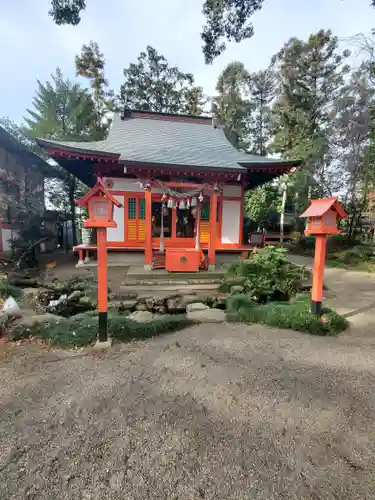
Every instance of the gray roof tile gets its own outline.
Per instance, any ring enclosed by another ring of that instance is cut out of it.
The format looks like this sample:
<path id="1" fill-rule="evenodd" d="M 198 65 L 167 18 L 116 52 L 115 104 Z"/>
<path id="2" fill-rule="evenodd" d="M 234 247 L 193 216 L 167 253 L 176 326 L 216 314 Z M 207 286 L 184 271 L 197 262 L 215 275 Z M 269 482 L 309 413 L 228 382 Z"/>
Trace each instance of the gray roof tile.
<path id="1" fill-rule="evenodd" d="M 65 147 L 82 151 L 119 154 L 122 162 L 141 162 L 148 163 L 178 165 L 219 169 L 243 170 L 242 164 L 278 164 L 282 161 L 244 153 L 235 149 L 227 139 L 222 129 L 213 127 L 210 123 L 206 124 L 183 121 L 178 121 L 133 117 L 122 120 L 119 115 L 115 115 L 107 139 L 102 141 L 90 142 L 78 142 L 40 141 L 46 144 L 52 144 L 58 147 Z"/>

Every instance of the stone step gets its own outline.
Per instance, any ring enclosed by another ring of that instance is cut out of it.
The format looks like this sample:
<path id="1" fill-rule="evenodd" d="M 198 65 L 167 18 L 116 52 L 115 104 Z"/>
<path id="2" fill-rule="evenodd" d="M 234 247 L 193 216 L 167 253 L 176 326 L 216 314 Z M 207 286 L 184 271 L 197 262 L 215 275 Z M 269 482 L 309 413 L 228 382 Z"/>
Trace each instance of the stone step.
<path id="1" fill-rule="evenodd" d="M 218 282 L 224 278 L 224 271 L 202 271 L 198 273 L 169 273 L 163 270 L 159 270 L 144 272 L 140 272 L 134 271 L 130 268 L 127 274 L 127 282 L 130 280 L 138 281 L 157 282 L 163 282 L 167 281 L 174 282 L 187 282 L 192 283 L 207 282 L 211 282 L 213 281 Z"/>
<path id="2" fill-rule="evenodd" d="M 150 294 L 155 294 L 160 291 L 165 292 L 171 292 L 184 290 L 185 291 L 202 291 L 206 290 L 209 291 L 216 290 L 220 284 L 184 284 L 174 283 L 172 284 L 165 284 L 161 285 L 153 284 L 142 284 L 144 285 L 136 284 L 125 284 L 120 286 L 120 291 L 125 292 L 135 291 L 138 292 L 150 292 Z"/>

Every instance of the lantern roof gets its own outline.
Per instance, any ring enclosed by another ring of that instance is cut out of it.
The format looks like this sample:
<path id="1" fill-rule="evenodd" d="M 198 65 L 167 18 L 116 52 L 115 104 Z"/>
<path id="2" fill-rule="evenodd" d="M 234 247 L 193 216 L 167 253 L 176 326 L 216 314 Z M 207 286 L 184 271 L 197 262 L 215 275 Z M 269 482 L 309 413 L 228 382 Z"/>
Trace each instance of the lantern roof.
<path id="1" fill-rule="evenodd" d="M 332 197 L 328 198 L 323 198 L 315 200 L 312 200 L 310 206 L 299 216 L 302 218 L 317 216 L 321 216 L 325 214 L 329 209 L 335 210 L 340 218 L 346 217 L 348 215 L 343 207 L 338 201 L 337 197 Z"/>
<path id="2" fill-rule="evenodd" d="M 96 184 L 81 198 L 75 202 L 79 206 L 86 206 L 90 198 L 96 195 L 104 194 L 115 206 L 119 207 L 123 206 L 121 204 L 111 193 L 105 186 L 102 180 L 98 177 Z"/>

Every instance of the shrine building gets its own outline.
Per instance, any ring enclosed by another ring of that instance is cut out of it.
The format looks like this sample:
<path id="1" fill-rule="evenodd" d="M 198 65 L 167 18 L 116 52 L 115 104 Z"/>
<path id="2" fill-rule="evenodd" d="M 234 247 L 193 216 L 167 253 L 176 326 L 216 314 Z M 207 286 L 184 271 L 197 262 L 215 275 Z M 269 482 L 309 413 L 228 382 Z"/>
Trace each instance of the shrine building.
<path id="1" fill-rule="evenodd" d="M 109 251 L 139 251 L 144 253 L 144 265 L 146 269 L 163 267 L 163 254 L 170 249 L 203 249 L 208 268 L 215 269 L 215 257 L 218 252 L 242 253 L 248 243 L 243 241 L 243 221 L 245 192 L 286 173 L 299 165 L 299 161 L 288 161 L 249 154 L 239 151 L 233 147 L 216 121 L 210 117 L 180 115 L 125 109 L 123 115 L 114 115 L 107 139 L 93 142 L 68 142 L 37 139 L 38 144 L 60 165 L 91 188 L 99 177 L 106 188 L 122 205 L 114 207 L 114 220 L 118 226 L 107 229 L 107 247 Z M 83 251 L 95 251 L 95 243 L 85 241 L 73 250 L 80 254 L 79 263 L 83 265 Z"/>

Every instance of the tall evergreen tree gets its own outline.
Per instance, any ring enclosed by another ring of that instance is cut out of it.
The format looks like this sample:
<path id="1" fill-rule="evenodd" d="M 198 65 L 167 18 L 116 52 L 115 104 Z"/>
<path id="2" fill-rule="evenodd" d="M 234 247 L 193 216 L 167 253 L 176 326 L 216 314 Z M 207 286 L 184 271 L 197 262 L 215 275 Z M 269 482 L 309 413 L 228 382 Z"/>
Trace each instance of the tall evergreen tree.
<path id="1" fill-rule="evenodd" d="M 248 143 L 249 123 L 253 107 L 251 102 L 248 97 L 249 74 L 242 62 L 231 62 L 223 71 L 219 77 L 216 88 L 217 94 L 213 99 L 213 112 L 224 130 L 229 141 L 237 148 L 247 148 Z"/>
<path id="2" fill-rule="evenodd" d="M 86 8 L 86 0 L 51 0 L 51 8 L 49 13 L 53 18 L 55 23 L 59 25 L 63 24 L 67 24 L 76 25 L 81 21 L 80 12 Z"/>
<path id="3" fill-rule="evenodd" d="M 251 152 L 264 156 L 267 154 L 267 150 L 271 135 L 271 121 L 270 116 L 271 110 L 270 106 L 275 96 L 276 88 L 276 77 L 272 68 L 269 68 L 250 74 L 249 83 L 250 96 L 254 107 L 251 119 L 250 132 L 250 148 Z"/>
<path id="4" fill-rule="evenodd" d="M 226 49 L 226 41 L 232 41 L 239 42 L 252 36 L 254 32 L 253 27 L 250 21 L 251 16 L 262 7 L 264 0 L 205 0 L 203 7 L 203 13 L 206 19 L 206 23 L 203 29 L 201 36 L 204 43 L 203 47 L 203 51 L 206 63 L 209 64 Z"/>
<path id="5" fill-rule="evenodd" d="M 97 43 L 90 41 L 89 45 L 83 45 L 80 54 L 76 56 L 75 60 L 76 72 L 77 76 L 80 76 L 89 80 L 96 113 L 96 121 L 92 135 L 94 139 L 102 139 L 105 134 L 108 122 L 108 112 L 114 109 L 114 95 L 113 91 L 109 89 L 109 85 L 105 75 L 105 61 L 104 56 L 101 52 Z"/>
<path id="6" fill-rule="evenodd" d="M 141 52 L 136 63 L 131 63 L 128 68 L 124 70 L 125 81 L 121 86 L 119 99 L 122 105 L 132 108 L 148 111 L 153 111 L 171 113 L 185 113 L 189 111 L 193 112 L 198 115 L 202 113 L 203 109 L 203 93 L 201 87 L 194 87 L 194 76 L 190 73 L 182 73 L 177 66 L 170 66 L 165 57 L 157 52 L 153 47 L 147 45 L 146 52 Z"/>
<path id="7" fill-rule="evenodd" d="M 306 170 L 297 174 L 296 179 L 298 186 L 296 190 L 300 195 L 300 202 L 305 206 L 308 197 L 314 187 L 318 187 L 314 181 L 315 174 L 324 167 L 329 157 L 329 138 L 327 132 L 329 124 L 329 114 L 332 104 L 338 93 L 343 83 L 343 75 L 348 68 L 343 64 L 345 59 L 348 55 L 347 50 L 340 54 L 337 38 L 332 35 L 331 31 L 322 30 L 311 35 L 307 41 L 303 41 L 296 38 L 289 40 L 277 55 L 275 59 L 280 80 L 279 91 L 272 113 L 274 132 L 272 147 L 275 152 L 280 153 L 285 158 L 299 158 L 303 160 Z"/>
<path id="8" fill-rule="evenodd" d="M 203 48 L 204 57 L 207 64 L 212 63 L 215 58 L 225 51 L 226 47 L 226 42 L 234 41 L 238 43 L 253 36 L 254 30 L 251 21 L 252 16 L 261 9 L 266 0 L 205 0 L 203 6 L 203 12 L 206 22 L 201 35 L 204 43 Z M 375 8 L 375 0 L 369 0 L 369 4 Z"/>
<path id="9" fill-rule="evenodd" d="M 97 121 L 94 102 L 87 89 L 83 89 L 77 84 L 63 77 L 61 72 L 58 68 L 52 77 L 52 81 L 44 83 L 37 81 L 38 87 L 33 102 L 33 109 L 28 109 L 25 119 L 28 129 L 28 134 L 34 137 L 59 140 L 91 140 L 94 125 Z M 65 187 L 63 191 L 67 197 L 66 203 L 73 226 L 73 244 L 77 245 L 75 198 L 75 194 L 78 184 L 76 177 L 62 168 L 61 173 Z"/>
<path id="10" fill-rule="evenodd" d="M 332 154 L 334 161 L 332 172 L 333 184 L 340 192 L 344 202 L 349 208 L 350 215 L 349 219 L 348 236 L 349 240 L 353 237 L 359 225 L 362 214 L 367 205 L 369 192 L 375 189 L 375 165 L 371 149 L 372 127 L 372 117 L 371 110 L 375 103 L 375 88 L 370 84 L 366 63 L 352 73 L 335 100 L 332 111 L 332 122 L 329 134 L 332 138 Z"/>

